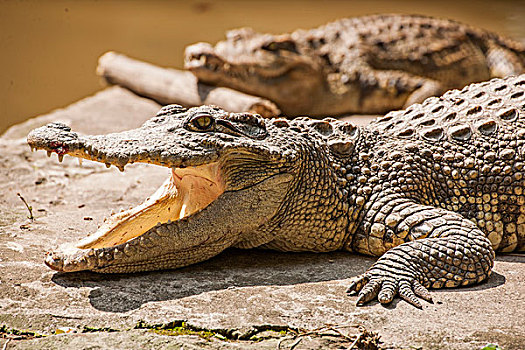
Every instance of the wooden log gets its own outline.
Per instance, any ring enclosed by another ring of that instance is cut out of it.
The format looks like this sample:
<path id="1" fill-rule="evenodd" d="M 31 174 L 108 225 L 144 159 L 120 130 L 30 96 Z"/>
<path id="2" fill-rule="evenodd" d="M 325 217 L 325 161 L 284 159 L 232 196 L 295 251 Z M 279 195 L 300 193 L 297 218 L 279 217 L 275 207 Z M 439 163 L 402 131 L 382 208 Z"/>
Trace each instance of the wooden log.
<path id="1" fill-rule="evenodd" d="M 124 87 L 139 95 L 152 99 L 163 105 L 170 104 L 178 104 L 188 107 L 198 106 L 203 104 L 216 105 L 230 112 L 253 112 L 258 113 L 264 117 L 272 117 L 277 116 L 281 113 L 277 106 L 272 102 L 263 98 L 250 95 L 228 88 L 216 87 L 199 83 L 194 75 L 190 72 L 167 68 L 163 68 L 144 62 L 130 58 L 124 55 L 113 52 L 108 52 L 100 57 L 97 69 L 97 74 L 102 77 L 109 83 Z"/>

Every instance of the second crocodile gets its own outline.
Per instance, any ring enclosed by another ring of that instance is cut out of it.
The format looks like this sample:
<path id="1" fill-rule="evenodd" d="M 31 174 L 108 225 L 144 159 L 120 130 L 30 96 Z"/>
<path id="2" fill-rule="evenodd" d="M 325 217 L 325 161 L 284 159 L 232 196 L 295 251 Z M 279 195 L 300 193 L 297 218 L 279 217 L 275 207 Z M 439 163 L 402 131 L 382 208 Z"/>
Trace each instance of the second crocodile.
<path id="1" fill-rule="evenodd" d="M 220 42 L 214 47 L 206 43 L 199 43 L 186 48 L 186 68 L 193 72 L 200 81 L 214 85 L 223 86 L 267 98 L 276 103 L 285 115 L 329 116 L 354 113 L 367 114 L 381 114 L 421 102 L 429 96 L 439 95 L 452 88 L 460 88 L 470 83 L 523 73 L 525 65 L 525 45 L 499 35 L 450 20 L 414 15 L 375 15 L 338 20 L 312 30 L 298 30 L 290 34 L 274 35 L 258 33 L 248 28 L 231 31 L 227 34 L 227 40 Z"/>

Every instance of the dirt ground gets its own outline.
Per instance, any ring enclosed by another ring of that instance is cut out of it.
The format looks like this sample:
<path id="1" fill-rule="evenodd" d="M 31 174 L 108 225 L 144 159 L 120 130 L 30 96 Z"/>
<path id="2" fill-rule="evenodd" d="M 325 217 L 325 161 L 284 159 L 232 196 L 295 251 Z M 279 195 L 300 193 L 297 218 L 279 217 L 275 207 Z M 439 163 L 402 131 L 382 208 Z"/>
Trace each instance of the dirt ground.
<path id="1" fill-rule="evenodd" d="M 209 261 L 178 270 L 128 275 L 103 275 L 91 273 L 60 274 L 48 269 L 43 263 L 44 253 L 61 242 L 76 240 L 95 229 L 110 211 L 139 203 L 156 189 L 169 174 L 165 168 L 143 165 L 130 165 L 123 174 L 115 168 L 106 169 L 104 165 L 87 161 L 80 167 L 75 159 L 67 157 L 59 164 L 55 155 L 48 159 L 44 152 L 32 153 L 24 140 L 29 130 L 51 121 L 62 121 L 81 133 L 104 133 L 137 127 L 156 113 L 159 105 L 117 87 L 112 87 L 65 108 L 10 128 L 0 140 L 0 347 L 22 349 L 46 348 L 53 349 L 151 348 L 216 349 L 307 349 L 350 348 L 358 335 L 357 347 L 374 349 L 374 336 L 366 331 L 379 333 L 382 349 L 478 349 L 489 343 L 496 343 L 507 350 L 525 348 L 525 290 L 524 255 L 498 256 L 493 276 L 485 283 L 469 288 L 433 291 L 434 304 L 425 304 L 421 311 L 399 300 L 386 307 L 374 302 L 365 307 L 355 307 L 355 298 L 344 294 L 350 278 L 365 271 L 374 262 L 372 258 L 340 252 L 325 254 L 294 254 L 255 250 L 229 250 Z M 27 219 L 29 212 L 17 193 L 32 207 L 34 222 Z"/>

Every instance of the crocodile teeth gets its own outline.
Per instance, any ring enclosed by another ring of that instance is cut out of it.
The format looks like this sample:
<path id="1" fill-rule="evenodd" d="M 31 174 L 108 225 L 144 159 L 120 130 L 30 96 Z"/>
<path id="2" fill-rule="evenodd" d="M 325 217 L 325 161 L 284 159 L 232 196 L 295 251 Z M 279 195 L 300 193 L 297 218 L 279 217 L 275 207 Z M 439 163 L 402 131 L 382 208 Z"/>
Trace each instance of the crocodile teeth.
<path id="1" fill-rule="evenodd" d="M 111 166 L 111 164 L 109 163 L 105 163 L 106 168 L 110 168 Z"/>
<path id="2" fill-rule="evenodd" d="M 134 255 L 132 254 L 136 251 L 135 246 L 133 246 L 129 243 L 126 243 L 124 246 L 123 251 L 124 249 L 124 254 L 128 255 L 129 256 Z"/>
<path id="3" fill-rule="evenodd" d="M 187 205 L 186 203 L 183 203 L 181 209 L 179 217 L 179 219 L 185 218 L 184 217 L 186 213 Z"/>
<path id="4" fill-rule="evenodd" d="M 117 165 L 117 168 L 122 172 L 124 172 L 124 165 Z"/>
<path id="5" fill-rule="evenodd" d="M 113 255 L 115 259 L 122 259 L 124 255 L 124 254 L 121 250 L 117 249 L 116 248 L 113 252 Z"/>
<path id="6" fill-rule="evenodd" d="M 143 236 L 141 236 L 139 241 L 141 245 L 147 248 L 152 248 L 155 244 L 152 240 L 147 237 Z"/>
<path id="7" fill-rule="evenodd" d="M 47 157 L 50 157 L 52 153 L 51 151 L 47 151 L 46 154 L 47 152 Z"/>
<path id="8" fill-rule="evenodd" d="M 81 168 L 83 164 L 82 158 L 76 158 L 78 159 L 78 163 Z"/>
<path id="9" fill-rule="evenodd" d="M 60 155 L 59 153 L 58 158 L 59 162 L 62 162 L 64 157 L 64 155 Z"/>

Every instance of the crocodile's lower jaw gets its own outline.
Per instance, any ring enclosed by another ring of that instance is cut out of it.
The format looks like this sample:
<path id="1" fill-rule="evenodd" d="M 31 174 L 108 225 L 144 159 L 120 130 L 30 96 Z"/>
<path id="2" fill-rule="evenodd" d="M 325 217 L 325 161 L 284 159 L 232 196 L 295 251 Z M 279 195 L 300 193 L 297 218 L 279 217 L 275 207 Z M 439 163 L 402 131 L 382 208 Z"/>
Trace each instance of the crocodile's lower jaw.
<path id="1" fill-rule="evenodd" d="M 219 166 L 217 162 L 194 167 L 172 169 L 170 177 L 159 188 L 155 193 L 139 205 L 106 218 L 97 231 L 75 244 L 62 245 L 59 249 L 58 255 L 84 254 L 81 251 L 103 248 L 109 248 L 124 244 L 140 236 L 157 225 L 176 221 L 193 214 L 203 209 L 220 196 L 224 191 L 224 184 L 221 175 Z M 62 263 L 58 263 L 49 256 L 45 263 L 54 270 L 62 270 Z"/>

